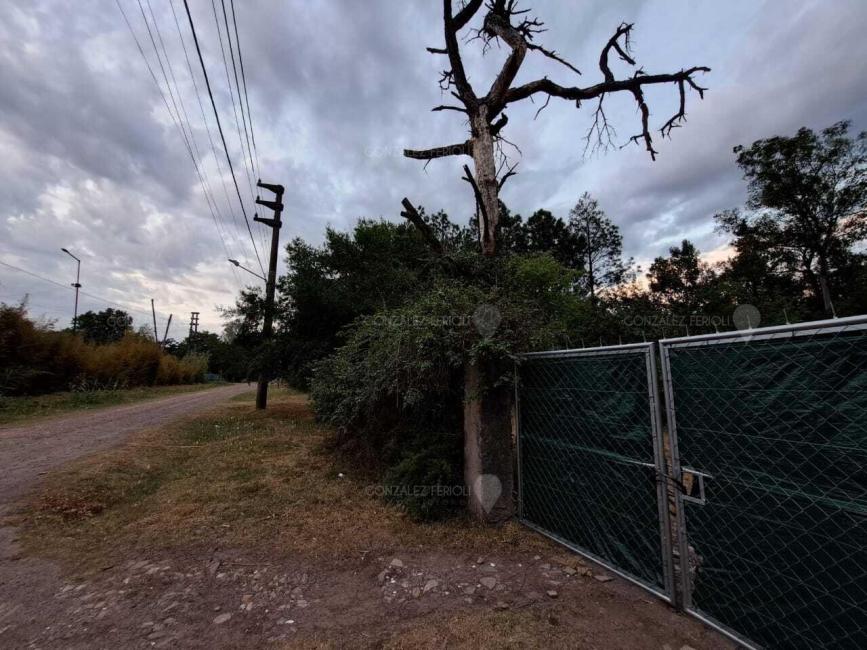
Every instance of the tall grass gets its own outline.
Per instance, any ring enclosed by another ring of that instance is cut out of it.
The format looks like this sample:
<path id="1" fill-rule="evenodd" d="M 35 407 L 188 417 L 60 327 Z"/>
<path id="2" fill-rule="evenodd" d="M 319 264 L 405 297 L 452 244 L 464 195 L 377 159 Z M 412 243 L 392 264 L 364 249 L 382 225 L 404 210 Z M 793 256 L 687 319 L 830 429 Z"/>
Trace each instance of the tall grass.
<path id="1" fill-rule="evenodd" d="M 104 345 L 91 344 L 68 332 L 57 332 L 30 319 L 24 306 L 10 306 L 0 302 L 0 395 L 35 395 L 64 390 L 84 390 L 202 382 L 207 368 L 207 357 L 203 355 L 188 355 L 181 359 L 167 354 L 149 338 L 130 332 L 117 342 Z"/>

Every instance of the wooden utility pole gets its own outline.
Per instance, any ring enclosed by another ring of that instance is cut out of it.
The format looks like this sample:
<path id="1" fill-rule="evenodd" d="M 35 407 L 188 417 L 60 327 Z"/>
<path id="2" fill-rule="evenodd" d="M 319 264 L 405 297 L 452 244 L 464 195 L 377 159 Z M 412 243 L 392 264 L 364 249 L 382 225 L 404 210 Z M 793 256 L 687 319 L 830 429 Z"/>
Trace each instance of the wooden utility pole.
<path id="1" fill-rule="evenodd" d="M 155 344 L 159 345 L 158 331 L 157 327 L 155 311 L 154 303 L 154 299 L 152 297 L 151 302 L 152 310 L 153 326 Z"/>
<path id="2" fill-rule="evenodd" d="M 276 285 L 276 270 L 279 252 L 279 234 L 281 226 L 281 214 L 284 207 L 282 201 L 285 188 L 281 185 L 264 183 L 259 179 L 256 186 L 271 191 L 276 195 L 274 201 L 261 200 L 257 195 L 256 203 L 274 210 L 274 217 L 270 219 L 254 216 L 254 220 L 269 226 L 272 230 L 272 236 L 268 274 L 266 282 L 266 295 L 264 312 L 263 335 L 263 341 L 267 343 L 272 338 L 275 291 Z M 266 409 L 267 403 L 268 383 L 270 379 L 266 361 L 260 371 L 256 397 L 256 409 Z"/>
<path id="3" fill-rule="evenodd" d="M 172 319 L 173 315 L 174 314 L 170 314 L 167 323 L 162 343 L 162 347 L 164 348 L 166 344 L 168 334 Z"/>

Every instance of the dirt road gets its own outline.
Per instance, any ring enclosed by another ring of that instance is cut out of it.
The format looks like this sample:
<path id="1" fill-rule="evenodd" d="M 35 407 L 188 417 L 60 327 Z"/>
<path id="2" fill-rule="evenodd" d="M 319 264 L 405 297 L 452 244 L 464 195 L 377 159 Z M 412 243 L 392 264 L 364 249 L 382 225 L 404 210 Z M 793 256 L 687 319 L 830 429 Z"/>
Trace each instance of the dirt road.
<path id="1" fill-rule="evenodd" d="M 133 404 L 55 417 L 24 425 L 0 427 L 0 520 L 9 513 L 12 505 L 34 487 L 45 473 L 71 460 L 121 443 L 134 433 L 163 425 L 175 419 L 208 409 L 232 397 L 253 390 L 245 384 L 232 385 Z M 14 647 L 22 647 L 34 629 L 50 630 L 54 623 L 53 616 L 63 613 L 63 609 L 44 608 L 50 603 L 63 579 L 59 568 L 53 563 L 20 555 L 14 527 L 0 525 L 0 647 L 10 647 L 8 637 L 19 628 L 25 628 L 24 637 L 12 641 Z"/>
<path id="2" fill-rule="evenodd" d="M 46 472 L 68 461 L 120 443 L 132 433 L 159 426 L 185 415 L 203 410 L 239 394 L 254 390 L 246 384 L 233 384 L 199 392 L 182 394 L 134 404 L 88 411 L 55 417 L 20 426 L 0 427 L 0 511 L 23 495 Z"/>

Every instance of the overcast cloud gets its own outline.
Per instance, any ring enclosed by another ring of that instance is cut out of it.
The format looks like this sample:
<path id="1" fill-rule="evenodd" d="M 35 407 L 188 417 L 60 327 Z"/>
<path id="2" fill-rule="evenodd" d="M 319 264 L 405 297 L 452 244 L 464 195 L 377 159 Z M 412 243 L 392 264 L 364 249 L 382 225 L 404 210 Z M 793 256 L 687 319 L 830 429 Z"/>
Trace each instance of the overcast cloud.
<path id="1" fill-rule="evenodd" d="M 150 0 L 202 160 L 201 167 L 219 212 L 212 216 L 190 157 L 116 4 L 112 1 L 4 0 L 0 14 L 0 260 L 67 286 L 73 279 L 74 262 L 59 251 L 65 246 L 82 258 L 82 311 L 120 304 L 132 310 L 139 325 L 148 322 L 150 297 L 157 301 L 160 329 L 171 312 L 175 337 L 184 334 L 190 311 L 202 311 L 202 325 L 215 331 L 221 326 L 214 306 L 231 303 L 240 283 L 256 280 L 226 263 L 227 253 L 258 269 L 248 234 L 223 160 L 213 155 L 168 0 Z M 635 22 L 634 54 L 648 73 L 673 71 L 692 65 L 709 65 L 706 100 L 689 97 L 688 123 L 659 145 L 656 163 L 635 145 L 585 158 L 583 138 L 592 117 L 592 107 L 554 101 L 534 120 L 537 104 L 510 106 L 507 136 L 522 151 L 520 174 L 506 184 L 502 199 L 524 216 L 541 207 L 563 216 L 585 190 L 593 194 L 623 231 L 626 251 L 644 265 L 687 236 L 713 260 L 723 254 L 725 242 L 713 233 L 713 213 L 743 204 L 745 189 L 733 159 L 732 146 L 807 126 L 818 130 L 840 119 L 852 120 L 856 130 L 867 128 L 867 4 L 860 0 L 740 1 L 657 0 L 587 1 L 524 0 L 550 28 L 541 40 L 583 70 L 582 78 L 546 60 L 530 56 L 517 82 L 547 75 L 562 83 L 588 85 L 598 80 L 598 52 L 621 21 Z M 403 147 L 427 148 L 464 140 L 467 132 L 459 113 L 429 111 L 444 100 L 436 82 L 444 62 L 426 52 L 424 46 L 442 46 L 439 1 L 235 1 L 259 162 L 263 179 L 286 185 L 283 241 L 296 237 L 320 243 L 326 226 L 348 230 L 359 216 L 397 220 L 402 196 L 465 223 L 473 200 L 460 176 L 461 159 L 447 158 L 424 165 L 399 155 Z M 249 216 L 253 209 L 210 0 L 190 0 L 225 132 Z M 12 302 L 29 293 L 32 311 L 66 324 L 71 316 L 72 290 L 0 265 L 0 301 Z M 472 44 L 465 46 L 471 82 L 484 89 L 506 53 L 494 49 L 483 59 Z M 609 113 L 622 143 L 639 128 L 633 101 L 611 97 Z M 120 0 L 159 81 L 163 79 L 137 0 Z M 676 91 L 667 87 L 648 93 L 655 126 L 660 126 L 676 107 Z M 181 1 L 172 0 L 189 49 L 193 44 Z M 265 262 L 266 232 L 255 225 L 255 239 Z M 205 89 L 194 50 L 189 51 L 199 89 Z M 205 96 L 205 116 L 214 138 L 219 137 Z"/>

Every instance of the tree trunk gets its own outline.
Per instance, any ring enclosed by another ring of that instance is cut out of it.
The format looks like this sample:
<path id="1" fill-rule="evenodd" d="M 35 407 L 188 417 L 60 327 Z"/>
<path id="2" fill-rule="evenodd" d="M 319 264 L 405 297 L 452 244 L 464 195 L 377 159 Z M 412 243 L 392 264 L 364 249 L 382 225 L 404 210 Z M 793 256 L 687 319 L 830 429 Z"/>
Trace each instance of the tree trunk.
<path id="1" fill-rule="evenodd" d="M 468 506 L 471 513 L 477 518 L 488 523 L 501 523 L 511 518 L 514 512 L 513 495 L 512 424 L 513 389 L 507 385 L 493 387 L 494 380 L 502 374 L 495 364 L 472 363 L 465 367 L 464 433 L 465 437 L 464 457 L 465 461 L 464 474 L 465 483 L 469 491 Z"/>
<path id="2" fill-rule="evenodd" d="M 821 292 L 821 297 L 824 311 L 826 315 L 833 315 L 834 312 L 831 297 L 831 293 L 828 280 L 829 271 L 827 261 L 825 258 L 820 256 L 819 261 L 819 267 L 818 280 Z"/>
<path id="3" fill-rule="evenodd" d="M 492 256 L 496 253 L 496 229 L 499 219 L 499 190 L 494 153 L 494 142 L 487 116 L 487 106 L 480 105 L 477 112 L 470 117 L 472 137 L 472 152 L 475 169 L 475 182 L 478 188 L 479 228 L 480 244 L 483 255 Z"/>

